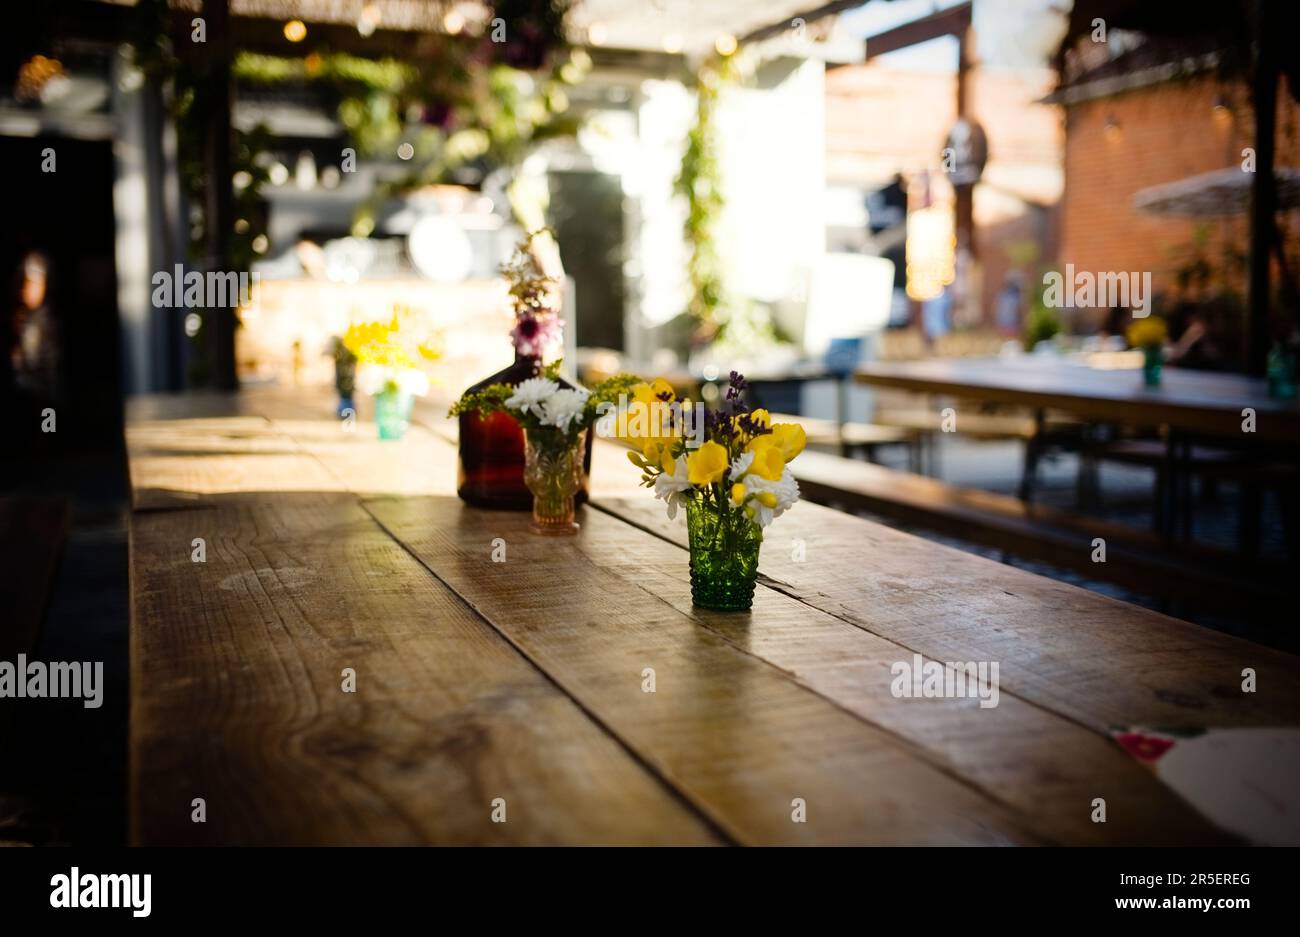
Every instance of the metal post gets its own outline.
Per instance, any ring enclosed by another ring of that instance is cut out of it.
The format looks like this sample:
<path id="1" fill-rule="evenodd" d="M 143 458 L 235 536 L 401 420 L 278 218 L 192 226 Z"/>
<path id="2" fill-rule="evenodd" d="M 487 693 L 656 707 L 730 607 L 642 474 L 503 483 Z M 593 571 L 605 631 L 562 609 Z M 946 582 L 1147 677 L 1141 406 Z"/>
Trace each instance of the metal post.
<path id="1" fill-rule="evenodd" d="M 1255 38 L 1253 88 L 1253 101 L 1255 116 L 1255 170 L 1251 182 L 1249 272 L 1248 369 L 1255 376 L 1264 376 L 1269 345 L 1270 275 L 1270 249 L 1274 232 L 1274 217 L 1276 200 L 1274 175 L 1276 108 L 1278 73 L 1273 47 L 1275 37 L 1270 35 L 1271 3 L 1267 0 L 1255 0 Z"/>

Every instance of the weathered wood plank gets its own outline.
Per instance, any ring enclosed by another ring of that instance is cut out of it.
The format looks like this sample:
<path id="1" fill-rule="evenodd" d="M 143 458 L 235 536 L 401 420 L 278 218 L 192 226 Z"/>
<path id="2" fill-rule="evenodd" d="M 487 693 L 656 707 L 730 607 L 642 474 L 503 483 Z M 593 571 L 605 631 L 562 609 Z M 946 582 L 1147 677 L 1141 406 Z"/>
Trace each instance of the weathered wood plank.
<path id="1" fill-rule="evenodd" d="M 1000 661 L 1003 690 L 1103 733 L 1116 726 L 1229 726 L 1300 724 L 1300 696 L 1295 657 L 812 504 L 801 504 L 771 528 L 759 564 L 767 583 L 804 603 L 937 661 Z M 667 520 L 660 502 L 642 499 L 600 501 L 601 508 L 684 547 L 684 527 Z M 1254 669 L 1259 692 L 1242 693 L 1242 670 Z"/>
<path id="2" fill-rule="evenodd" d="M 286 491 L 359 492 L 374 494 L 454 494 L 455 475 L 444 470 L 445 461 L 429 462 L 429 452 L 440 450 L 427 430 L 414 424 L 404 440 L 379 440 L 374 425 L 366 421 L 344 422 L 333 418 L 333 403 L 323 394 L 257 390 L 238 398 L 214 395 L 195 395 L 195 409 L 206 416 L 190 420 L 174 418 L 185 412 L 182 398 L 163 396 L 136 399 L 127 432 L 134 506 L 136 510 L 198 506 L 213 496 L 238 494 L 242 499 L 258 499 Z M 328 466 L 318 456 L 328 456 Z"/>
<path id="3" fill-rule="evenodd" d="M 286 492 L 258 502 L 209 496 L 209 508 L 135 514 L 131 533 L 132 639 L 131 799 L 134 842 L 151 844 L 544 843 L 706 843 L 719 841 L 716 832 L 376 525 L 351 496 Z M 191 823 L 194 797 L 206 801 L 207 823 Z M 192 563 L 191 540 L 206 540 L 206 563 Z M 493 799 L 505 799 L 507 823 L 492 823 Z M 343 668 L 355 669 L 356 693 L 343 692 Z"/>
<path id="4" fill-rule="evenodd" d="M 583 530 L 574 539 L 550 540 L 529 535 L 525 515 L 468 510 L 452 498 L 368 500 L 366 507 L 440 579 L 448 584 L 545 672 L 734 838 L 746 843 L 985 843 L 1033 841 L 1009 812 L 962 781 L 928 764 L 915 750 L 796 683 L 786 673 L 703 627 L 655 594 L 663 574 L 648 569 L 640 582 L 637 570 L 664 561 L 663 544 L 634 528 L 594 511 L 583 511 Z M 506 544 L 506 562 L 492 562 L 494 539 Z M 807 805 L 806 823 L 792 821 L 799 798 Z M 654 671 L 655 692 L 644 691 L 648 667 Z M 681 564 L 681 556 L 669 550 L 670 563 Z"/>
<path id="5" fill-rule="evenodd" d="M 681 611 L 731 643 L 781 668 L 813 691 L 916 746 L 926 757 L 1016 810 L 1029 830 L 1054 843 L 1080 845 L 1135 845 L 1227 842 L 1230 838 L 1217 831 L 1108 737 L 1002 691 L 994 708 L 980 708 L 977 698 L 901 699 L 891 695 L 892 667 L 898 663 L 913 664 L 913 652 L 767 587 L 757 589 L 752 617 L 729 615 L 692 607 L 685 553 L 674 565 L 669 557 L 649 568 L 643 584 Z M 1092 804 L 1098 796 L 1107 802 L 1108 823 L 1093 823 Z"/>

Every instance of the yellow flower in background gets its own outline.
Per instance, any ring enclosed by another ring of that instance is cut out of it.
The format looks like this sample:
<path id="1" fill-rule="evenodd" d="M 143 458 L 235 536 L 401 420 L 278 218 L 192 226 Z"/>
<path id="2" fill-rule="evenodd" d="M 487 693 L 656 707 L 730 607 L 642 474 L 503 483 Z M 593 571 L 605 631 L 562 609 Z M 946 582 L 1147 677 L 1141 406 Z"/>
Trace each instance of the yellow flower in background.
<path id="1" fill-rule="evenodd" d="M 785 459 L 779 446 L 770 443 L 756 447 L 752 450 L 754 455 L 749 471 L 758 475 L 770 481 L 780 481 L 785 468 Z M 768 435 L 757 439 L 768 439 Z"/>
<path id="2" fill-rule="evenodd" d="M 766 428 L 771 428 L 772 424 L 769 411 L 760 408 L 751 411 L 749 415 L 752 422 Z"/>
<path id="3" fill-rule="evenodd" d="M 1126 334 L 1127 339 L 1130 345 L 1136 348 L 1156 347 L 1164 345 L 1168 338 L 1168 329 L 1164 320 L 1158 317 L 1149 317 L 1135 320 L 1129 327 Z"/>
<path id="4" fill-rule="evenodd" d="M 403 331 L 401 315 L 409 317 L 413 314 L 404 307 L 395 306 L 393 318 L 386 324 L 378 321 L 351 323 L 342 339 L 342 344 L 355 355 L 360 364 L 399 370 L 417 369 L 420 360 L 435 361 L 442 357 L 439 337 L 424 329 L 420 337 L 410 334 L 413 330 L 409 327 Z"/>
<path id="5" fill-rule="evenodd" d="M 675 398 L 675 393 L 671 384 L 662 378 L 656 378 L 652 383 L 641 382 L 632 387 L 633 402 L 643 403 L 648 405 L 657 401 L 664 403 L 671 403 Z"/>
<path id="6" fill-rule="evenodd" d="M 745 484 L 737 482 L 731 486 L 730 499 L 734 505 L 738 505 L 742 504 L 745 498 L 747 490 Z"/>
<path id="7" fill-rule="evenodd" d="M 631 401 L 615 417 L 614 431 L 617 438 L 634 445 L 644 445 L 652 441 L 663 441 L 666 445 L 672 436 L 671 412 L 668 407 L 676 398 L 670 383 L 659 377 L 653 383 L 639 382 L 631 387 Z"/>
<path id="8" fill-rule="evenodd" d="M 729 459 L 727 449 L 716 442 L 707 441 L 687 457 L 688 481 L 693 485 L 703 486 L 713 484 L 721 479 L 729 467 Z"/>

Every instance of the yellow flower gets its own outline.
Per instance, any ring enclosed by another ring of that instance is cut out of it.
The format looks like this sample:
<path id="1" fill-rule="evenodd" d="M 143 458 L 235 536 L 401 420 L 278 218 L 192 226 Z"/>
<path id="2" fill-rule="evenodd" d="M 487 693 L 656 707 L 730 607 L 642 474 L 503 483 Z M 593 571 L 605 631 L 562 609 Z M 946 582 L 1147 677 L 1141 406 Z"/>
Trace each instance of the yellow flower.
<path id="1" fill-rule="evenodd" d="M 763 427 L 768 428 L 772 426 L 770 414 L 766 409 L 758 409 L 751 411 L 750 416 L 752 422 Z"/>
<path id="2" fill-rule="evenodd" d="M 733 504 L 739 505 L 743 502 L 746 495 L 746 486 L 739 482 L 732 485 L 730 494 L 730 498 Z"/>
<path id="3" fill-rule="evenodd" d="M 635 402 L 649 404 L 658 401 L 664 403 L 671 403 L 675 398 L 675 393 L 671 384 L 662 378 L 657 378 L 651 383 L 640 382 L 632 387 L 632 395 Z"/>
<path id="4" fill-rule="evenodd" d="M 805 448 L 807 440 L 806 433 L 800 424 L 785 424 L 779 423 L 772 426 L 772 432 L 756 437 L 748 444 L 747 449 L 756 453 L 763 448 L 775 448 L 781 453 L 783 461 L 787 463 L 794 460 Z"/>
<path id="5" fill-rule="evenodd" d="M 771 481 L 780 481 L 785 467 L 785 460 L 781 449 L 773 443 L 768 443 L 751 448 L 754 455 L 749 471 Z M 755 442 L 769 437 L 758 437 Z"/>
<path id="6" fill-rule="evenodd" d="M 1127 338 L 1130 345 L 1137 348 L 1156 347 L 1163 345 L 1168 337 L 1168 331 L 1165 321 L 1158 317 L 1150 317 L 1135 320 L 1129 327 L 1127 331 Z"/>
<path id="7" fill-rule="evenodd" d="M 692 485 L 705 486 L 720 480 L 726 472 L 729 466 L 728 452 L 724 446 L 709 440 L 688 456 L 687 464 L 688 470 L 688 479 Z"/>
<path id="8" fill-rule="evenodd" d="M 671 453 L 671 441 L 653 437 L 645 442 L 642 449 L 644 457 L 648 462 L 661 467 L 664 471 L 673 472 L 675 461 Z"/>
<path id="9" fill-rule="evenodd" d="M 651 384 L 643 382 L 632 385 L 631 392 L 632 399 L 616 419 L 615 433 L 619 438 L 632 443 L 643 444 L 655 439 L 664 439 L 664 432 L 670 429 L 668 422 L 670 414 L 667 408 L 674 398 L 672 387 L 660 377 Z"/>
<path id="10" fill-rule="evenodd" d="M 777 496 L 772 492 L 761 492 L 757 497 L 758 502 L 769 509 L 777 507 L 778 502 Z"/>

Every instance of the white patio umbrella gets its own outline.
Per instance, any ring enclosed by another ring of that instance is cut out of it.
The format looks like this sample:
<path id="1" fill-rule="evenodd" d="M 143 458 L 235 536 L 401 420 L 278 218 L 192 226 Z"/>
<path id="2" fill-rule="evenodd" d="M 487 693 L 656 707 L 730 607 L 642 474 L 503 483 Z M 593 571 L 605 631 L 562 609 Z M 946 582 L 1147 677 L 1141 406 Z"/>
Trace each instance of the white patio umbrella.
<path id="1" fill-rule="evenodd" d="M 1198 218 L 1232 216 L 1246 213 L 1249 209 L 1252 174 L 1235 167 L 1229 167 L 1142 189 L 1133 196 L 1132 205 L 1137 210 L 1156 215 Z M 1300 208 L 1300 170 L 1289 168 L 1277 168 L 1274 173 L 1278 211 Z"/>

